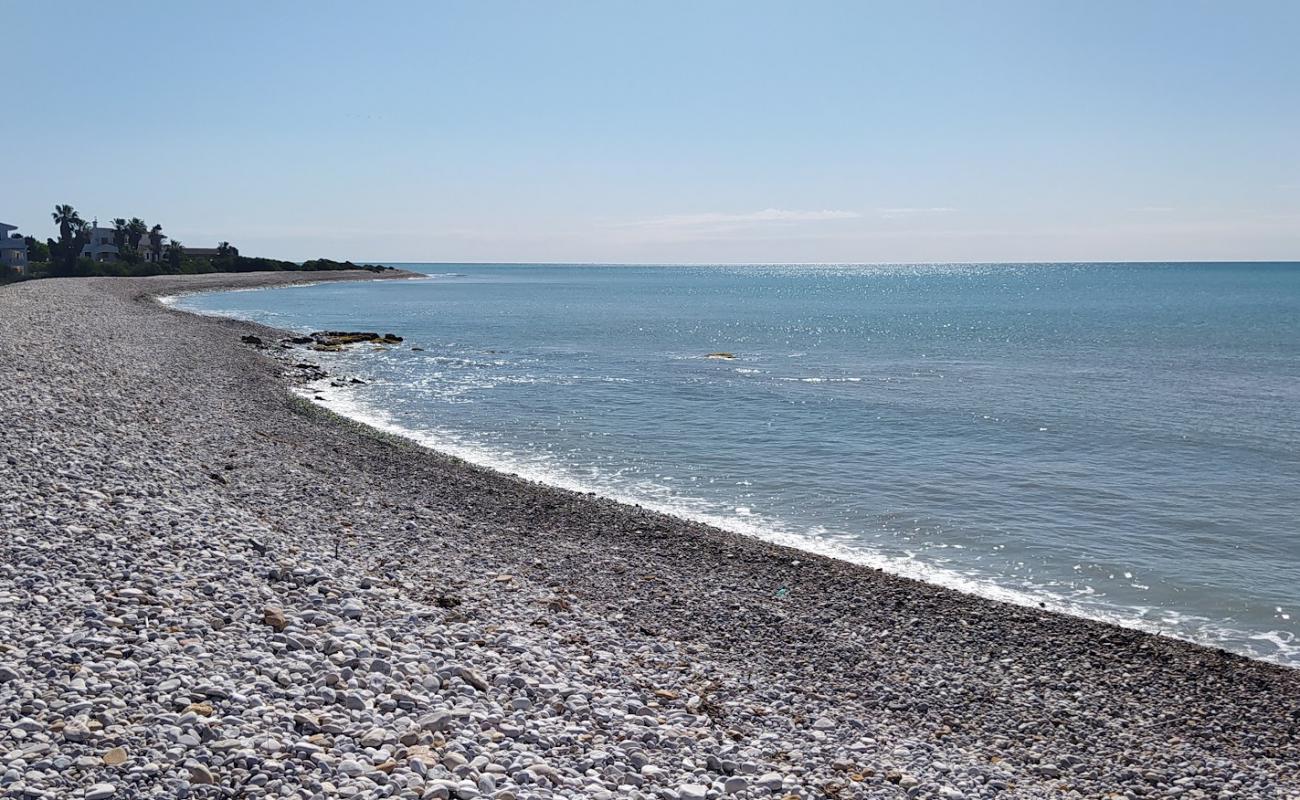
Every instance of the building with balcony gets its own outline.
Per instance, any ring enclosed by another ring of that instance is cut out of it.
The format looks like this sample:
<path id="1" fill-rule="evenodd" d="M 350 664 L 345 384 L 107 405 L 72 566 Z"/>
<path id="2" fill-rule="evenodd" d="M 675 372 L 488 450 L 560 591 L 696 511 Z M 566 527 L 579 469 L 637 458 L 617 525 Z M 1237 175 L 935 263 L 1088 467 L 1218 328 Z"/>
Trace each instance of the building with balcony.
<path id="1" fill-rule="evenodd" d="M 117 260 L 119 253 L 119 249 L 114 243 L 114 229 L 97 226 L 97 221 L 89 227 L 90 240 L 82 249 L 80 256 L 91 259 L 97 262 L 108 262 Z"/>
<path id="2" fill-rule="evenodd" d="M 28 250 L 26 242 L 20 235 L 11 233 L 16 230 L 17 226 L 0 223 L 0 268 L 25 273 L 28 267 Z"/>

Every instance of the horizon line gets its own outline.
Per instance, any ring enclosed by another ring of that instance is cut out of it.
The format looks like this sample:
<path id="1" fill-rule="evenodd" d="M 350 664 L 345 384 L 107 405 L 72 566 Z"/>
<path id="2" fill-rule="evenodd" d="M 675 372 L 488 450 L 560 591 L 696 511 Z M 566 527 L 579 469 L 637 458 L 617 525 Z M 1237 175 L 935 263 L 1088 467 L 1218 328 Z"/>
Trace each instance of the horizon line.
<path id="1" fill-rule="evenodd" d="M 981 266 L 1004 265 L 1079 265 L 1130 264 L 1134 265 L 1173 264 L 1300 264 L 1300 258 L 1290 259 L 1176 259 L 1114 260 L 1029 260 L 983 261 L 816 261 L 803 262 L 783 261 L 713 261 L 691 262 L 623 261 L 473 261 L 469 260 L 447 261 L 404 261 L 372 259 L 347 259 L 359 264 L 363 263 L 417 265 L 479 265 L 483 266 L 506 265 L 579 266 L 845 266 Z"/>

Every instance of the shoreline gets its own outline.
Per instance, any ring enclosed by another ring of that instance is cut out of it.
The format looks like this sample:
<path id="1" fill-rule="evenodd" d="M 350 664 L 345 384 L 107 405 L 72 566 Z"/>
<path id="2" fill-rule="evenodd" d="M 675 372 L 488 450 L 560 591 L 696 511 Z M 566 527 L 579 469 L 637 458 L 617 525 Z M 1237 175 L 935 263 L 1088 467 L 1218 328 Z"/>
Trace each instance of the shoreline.
<path id="1" fill-rule="evenodd" d="M 1275 637 L 1227 627 L 1207 618 L 1174 615 L 1180 620 L 1196 619 L 1204 622 L 1203 629 L 1272 644 L 1277 650 L 1264 655 L 1225 647 L 1209 635 L 1200 638 L 1178 629 L 1178 622 L 1147 619 L 1127 614 L 1127 606 L 1088 604 L 1060 596 L 1039 594 L 914 560 L 878 554 L 849 546 L 809 540 L 785 529 L 779 533 L 716 514 L 700 513 L 628 495 L 613 494 L 583 483 L 580 479 L 519 466 L 472 445 L 445 441 L 421 431 L 404 427 L 387 419 L 383 408 L 355 396 L 365 390 L 349 386 L 332 386 L 325 379 L 293 389 L 300 397 L 350 420 L 408 440 L 436 452 L 509 477 L 568 492 L 599 495 L 603 499 L 648 510 L 686 522 L 703 525 L 788 548 L 884 572 L 975 597 L 1037 611 L 1042 610 L 1216 649 L 1293 669 L 1300 669 L 1300 661 L 1294 661 L 1297 647 Z M 284 357 L 289 360 L 312 359 L 312 354 L 292 350 Z M 197 315 L 223 317 L 221 313 L 179 308 Z M 157 298 L 171 308 L 180 295 Z M 296 335 L 293 331 L 277 330 L 281 338 Z M 199 294 L 214 290 L 187 292 L 185 296 Z M 251 321 L 236 315 L 229 319 Z M 258 287 L 233 291 L 257 291 Z"/>
<path id="2" fill-rule="evenodd" d="M 395 730 L 388 776 L 415 774 L 422 796 L 483 796 L 484 764 L 472 780 L 446 767 L 445 750 L 486 753 L 483 727 L 556 760 L 558 781 L 509 777 L 515 796 L 679 796 L 740 796 L 939 797 L 1150 796 L 1180 787 L 1185 797 L 1295 797 L 1300 781 L 1290 770 L 1299 755 L 1300 671 L 1209 648 L 1031 608 L 1012 606 L 607 500 L 517 479 L 394 439 L 289 397 L 284 366 L 239 343 L 240 333 L 279 334 L 273 328 L 226 318 L 199 316 L 144 300 L 172 290 L 200 291 L 354 279 L 350 274 L 254 274 L 29 282 L 0 290 L 5 411 L 48 406 L 64 413 L 24 416 L 5 436 L 15 453 L 23 439 L 76 449 L 135 447 L 194 469 L 177 471 L 210 518 L 255 527 L 266 551 L 309 559 L 334 584 L 333 608 L 387 590 L 380 606 L 405 608 L 393 618 L 438 621 L 409 641 L 444 641 L 408 665 L 442 660 L 449 631 L 476 626 L 487 643 L 504 627 L 529 659 L 476 681 L 448 672 L 448 714 L 470 697 L 483 720 L 465 729 L 425 731 L 406 745 Z M 43 536 L 76 548 L 93 529 L 140 535 L 105 515 L 95 525 L 49 526 L 32 513 L 36 498 L 61 495 L 39 471 L 2 464 L 11 485 L 34 487 L 25 500 L 0 493 L 0 509 L 21 521 L 18 537 Z M 253 597 L 268 595 L 285 609 L 290 634 L 312 629 L 309 596 L 253 573 L 229 578 Z M 542 716 L 537 687 L 580 675 L 586 716 Z M 259 623 L 260 607 L 237 612 L 220 630 L 244 643 L 287 634 Z M 552 741 L 551 722 L 588 726 L 592 739 Z M 217 751 L 201 754 L 226 778 L 250 770 Z M 411 747 L 445 753 L 423 776 Z M 128 431 L 111 447 L 97 426 L 106 420 Z M 402 728 L 372 701 L 369 725 Z M 345 778 L 371 797 L 373 768 Z M 87 340 L 84 319 L 98 320 L 114 336 Z M 211 541 L 247 551 L 240 534 L 229 529 Z M 474 644 L 484 672 L 500 648 Z M 0 615 L 0 623 L 40 627 L 40 621 Z M 146 425 L 128 421 L 143 408 L 155 418 Z M 542 681 L 535 671 L 550 666 L 561 679 Z M 0 596 L 19 578 L 2 572 Z M 92 400 L 87 388 L 97 381 L 107 388 Z M 662 738 L 647 748 L 644 727 Z M 328 733 L 335 751 L 347 733 Z M 86 766 L 89 778 L 116 774 Z M 15 683 L 0 684 L 0 701 Z"/>
<path id="3" fill-rule="evenodd" d="M 522 471 L 515 465 L 465 446 L 442 442 L 425 433 L 385 420 L 382 412 L 346 397 L 346 392 L 358 389 L 325 385 L 313 389 L 311 384 L 291 389 L 297 396 L 345 419 L 406 440 L 431 451 L 495 473 L 503 477 L 578 495 L 593 495 L 607 501 L 667 516 L 686 524 L 695 524 L 800 552 L 872 570 L 979 599 L 1135 631 L 1298 671 L 1300 666 L 1281 659 L 1294 651 L 1291 645 L 1278 642 L 1276 657 L 1241 653 L 1207 640 L 1199 640 L 1160 623 L 1123 615 L 1121 606 L 1085 606 L 1052 596 L 1037 596 L 1028 591 L 1009 588 L 988 579 L 973 578 L 917 561 L 876 555 L 871 552 L 838 544 L 809 541 L 788 533 L 769 533 L 754 526 L 747 529 L 728 518 L 707 514 L 695 515 L 686 510 L 590 488 L 564 476 L 551 476 L 532 470 Z M 1235 630 L 1231 632 L 1245 637 L 1247 632 Z M 329 379 L 322 379 L 315 384 L 329 384 Z"/>
<path id="4" fill-rule="evenodd" d="M 332 282 L 356 282 L 398 280 L 426 280 L 429 276 L 423 273 L 393 268 L 389 272 L 379 273 L 366 271 L 371 277 L 364 277 L 357 271 L 340 270 L 334 271 L 324 271 L 243 273 L 248 275 L 265 276 L 265 279 L 256 280 L 253 285 L 226 285 L 219 279 L 235 277 L 241 273 L 207 273 L 197 277 L 211 277 L 215 279 L 213 285 L 187 289 L 168 294 L 146 293 L 147 297 L 162 306 L 171 309 L 182 299 L 189 296 L 216 292 L 247 291 L 288 287 L 305 287 Z M 277 281 L 274 276 L 285 275 L 286 281 Z M 217 315 L 206 315 L 192 311 L 183 312 L 203 316 L 221 316 Z M 165 275 L 158 278 L 173 278 L 179 276 Z"/>

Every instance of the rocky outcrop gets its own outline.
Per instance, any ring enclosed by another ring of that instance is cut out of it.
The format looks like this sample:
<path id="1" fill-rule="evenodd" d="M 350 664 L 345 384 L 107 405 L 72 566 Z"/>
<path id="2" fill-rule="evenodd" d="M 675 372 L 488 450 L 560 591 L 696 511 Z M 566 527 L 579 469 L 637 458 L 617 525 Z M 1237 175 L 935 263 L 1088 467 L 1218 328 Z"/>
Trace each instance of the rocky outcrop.
<path id="1" fill-rule="evenodd" d="M 349 345 L 368 343 L 379 345 L 395 345 L 402 342 L 403 338 L 394 334 L 358 331 L 322 331 L 313 333 L 308 337 L 296 337 L 288 341 L 295 343 L 311 344 L 313 349 L 321 351 L 337 351 Z M 302 338 L 307 338 L 307 342 L 302 342 Z"/>

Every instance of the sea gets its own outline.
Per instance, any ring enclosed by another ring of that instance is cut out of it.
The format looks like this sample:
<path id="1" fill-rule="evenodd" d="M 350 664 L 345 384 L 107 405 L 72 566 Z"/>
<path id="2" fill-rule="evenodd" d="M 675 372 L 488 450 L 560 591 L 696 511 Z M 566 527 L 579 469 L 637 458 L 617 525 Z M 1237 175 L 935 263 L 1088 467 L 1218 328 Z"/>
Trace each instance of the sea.
<path id="1" fill-rule="evenodd" d="M 341 388 L 321 384 L 304 394 L 343 414 L 472 462 L 556 486 L 586 491 L 990 598 L 1094 618 L 1300 668 L 1300 263 L 1164 263 L 857 265 L 612 265 L 397 263 L 426 277 L 191 295 L 174 301 L 184 309 L 257 321 L 297 332 L 336 329 L 392 332 L 405 338 L 401 346 L 310 354 L 330 371 L 367 381 Z"/>

